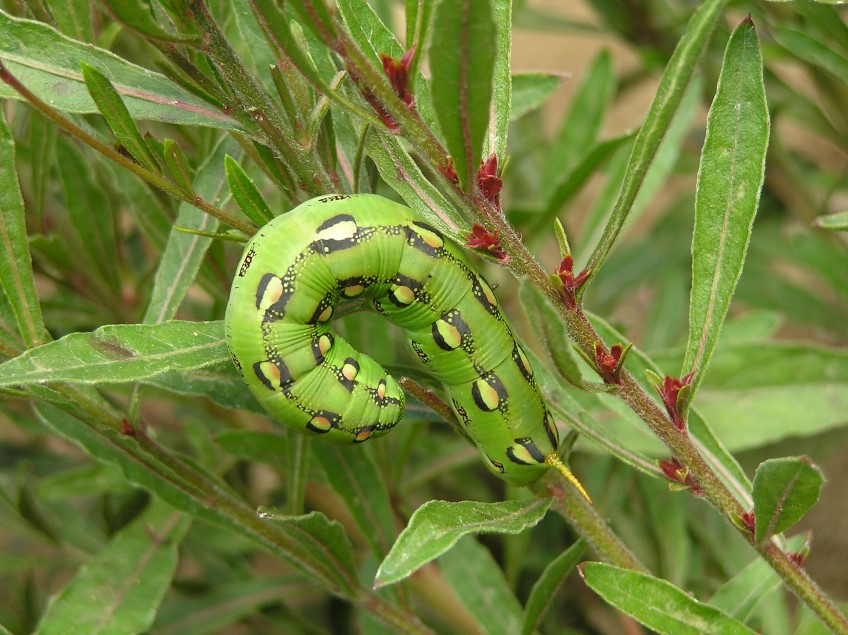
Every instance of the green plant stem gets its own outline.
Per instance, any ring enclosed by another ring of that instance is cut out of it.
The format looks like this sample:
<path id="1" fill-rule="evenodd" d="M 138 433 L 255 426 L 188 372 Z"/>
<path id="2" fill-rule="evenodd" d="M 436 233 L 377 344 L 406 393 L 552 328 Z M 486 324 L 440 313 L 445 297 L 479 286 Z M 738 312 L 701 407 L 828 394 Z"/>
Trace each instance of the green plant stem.
<path id="1" fill-rule="evenodd" d="M 591 273 L 587 283 L 591 282 L 593 275 L 605 260 L 624 225 L 643 183 L 648 170 L 673 117 L 677 110 L 697 64 L 721 15 L 727 0 L 708 0 L 699 6 L 690 20 L 685 34 L 678 44 L 664 71 L 659 87 L 634 143 L 623 180 L 621 189 L 603 233 L 588 261 L 587 268 Z M 582 295 L 589 285 L 584 283 L 577 295 Z"/>
<path id="2" fill-rule="evenodd" d="M 204 51 L 215 63 L 240 102 L 233 110 L 233 115 L 260 134 L 275 150 L 277 155 L 297 176 L 299 189 L 314 195 L 326 194 L 337 191 L 337 187 L 314 152 L 304 152 L 296 142 L 294 133 L 281 116 L 275 104 L 243 64 L 214 20 L 203 0 L 192 0 L 188 4 L 197 25 L 206 36 Z"/>
<path id="3" fill-rule="evenodd" d="M 549 496 L 553 502 L 554 509 L 564 517 L 592 547 L 596 552 L 608 562 L 617 566 L 645 573 L 650 573 L 643 563 L 635 556 L 609 526 L 594 506 L 584 499 L 574 487 L 563 484 L 558 475 L 553 474 L 531 487 L 537 495 Z"/>
<path id="4" fill-rule="evenodd" d="M 235 218 L 193 193 L 187 192 L 166 178 L 142 166 L 84 131 L 40 99 L 20 82 L 0 60 L 0 80 L 14 89 L 42 114 L 71 136 L 92 148 L 134 174 L 156 187 L 196 207 L 218 219 L 231 227 L 249 235 L 255 234 L 255 228 L 251 225 Z"/>
<path id="5" fill-rule="evenodd" d="M 798 566 L 779 546 L 772 541 L 768 541 L 757 549 L 761 555 L 805 604 L 814 610 L 828 627 L 835 633 L 842 635 L 848 634 L 848 618 L 832 601 L 802 567 Z"/>

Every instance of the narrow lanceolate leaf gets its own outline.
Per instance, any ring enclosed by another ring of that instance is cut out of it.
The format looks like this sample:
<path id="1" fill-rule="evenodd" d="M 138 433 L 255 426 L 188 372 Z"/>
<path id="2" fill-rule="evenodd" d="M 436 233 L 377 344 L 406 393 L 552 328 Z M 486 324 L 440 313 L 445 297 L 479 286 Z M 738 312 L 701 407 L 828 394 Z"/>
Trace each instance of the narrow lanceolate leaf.
<path id="1" fill-rule="evenodd" d="M 52 28 L 41 23 L 15 18 L 0 11 L 0 57 L 11 73 L 40 98 L 60 110 L 78 113 L 95 113 L 97 108 L 85 85 L 80 68 L 82 63 L 98 68 L 112 83 L 124 99 L 133 118 L 152 120 L 188 125 L 200 125 L 237 130 L 239 125 L 233 119 L 212 107 L 193 94 L 181 88 L 162 75 L 132 64 L 105 50 L 70 39 Z M 8 85 L 0 83 L 0 98 L 21 99 L 20 95 Z"/>
<path id="2" fill-rule="evenodd" d="M 803 517 L 818 500 L 823 481 L 822 473 L 808 458 L 801 456 L 767 460 L 760 464 L 755 474 L 753 486 L 753 492 L 755 519 L 755 537 L 757 542 L 763 541 L 787 529 Z"/>
<path id="3" fill-rule="evenodd" d="M 260 228 L 270 221 L 274 216 L 252 179 L 247 175 L 236 160 L 228 155 L 225 158 L 225 166 L 226 176 L 230 191 L 233 197 L 246 216 Z"/>
<path id="4" fill-rule="evenodd" d="M 93 67 L 83 63 L 82 72 L 85 83 L 100 112 L 106 120 L 113 132 L 118 142 L 131 154 L 134 159 L 152 171 L 159 173 L 160 169 L 155 157 L 142 136 L 140 131 L 133 120 L 126 106 L 112 84 L 100 71 Z"/>
<path id="5" fill-rule="evenodd" d="M 453 549 L 440 558 L 439 563 L 444 575 L 457 598 L 480 625 L 480 631 L 489 635 L 515 635 L 519 631 L 522 621 L 522 608 L 513 590 L 505 579 L 503 570 L 493 556 L 490 550 L 471 537 L 466 537 L 458 542 Z"/>
<path id="6" fill-rule="evenodd" d="M 176 42 L 194 44 L 199 42 L 201 36 L 174 33 L 164 30 L 154 19 L 152 10 L 148 3 L 135 0 L 131 1 L 123 0 L 105 0 L 109 12 L 118 21 L 126 27 L 150 39 L 165 42 Z"/>
<path id="7" fill-rule="evenodd" d="M 0 252 L 0 284 L 12 308 L 23 343 L 28 349 L 47 340 L 43 324 L 41 310 L 34 282 L 31 257 L 27 237 L 24 205 L 15 169 L 15 143 L 0 109 Z"/>
<path id="8" fill-rule="evenodd" d="M 179 558 L 178 550 L 190 524 L 190 518 L 157 501 L 132 523 L 115 534 L 109 544 L 79 570 L 71 581 L 53 598 L 37 629 L 42 635 L 93 635 L 115 633 L 139 633 L 148 631 L 155 617 L 162 599 L 170 586 Z"/>
<path id="9" fill-rule="evenodd" d="M 692 253 L 693 282 L 690 300 L 689 337 L 681 376 L 694 371 L 690 400 L 700 384 L 715 347 L 744 263 L 764 177 L 764 165 L 769 135 L 769 118 L 763 82 L 762 59 L 757 34 L 750 19 L 746 19 L 734 30 L 727 45 L 715 97 L 709 113 L 698 178 Z"/>
<path id="10" fill-rule="evenodd" d="M 814 224 L 819 227 L 830 230 L 839 231 L 848 231 L 848 211 L 832 214 L 819 216 L 815 219 Z"/>
<path id="11" fill-rule="evenodd" d="M 560 375 L 570 383 L 579 387 L 583 382 L 576 354 L 559 315 L 542 294 L 529 282 L 523 281 L 519 290 L 521 302 L 525 308 L 526 314 L 536 335 L 547 349 Z"/>
<path id="12" fill-rule="evenodd" d="M 563 83 L 566 75 L 560 74 L 535 72 L 513 73 L 511 90 L 512 94 L 510 120 L 516 120 L 524 115 L 537 109 L 543 105 Z"/>
<path id="13" fill-rule="evenodd" d="M 496 54 L 493 72 L 493 82 L 492 117 L 488 147 L 489 153 L 495 153 L 501 163 L 505 161 L 507 149 L 507 136 L 512 108 L 512 75 L 511 71 L 512 31 L 512 1 L 495 1 L 493 7 L 493 16 L 496 26 Z"/>
<path id="14" fill-rule="evenodd" d="M 710 604 L 722 610 L 737 619 L 744 621 L 762 598 L 781 586 L 780 578 L 774 570 L 762 559 L 756 558 L 732 578 L 723 584 L 713 595 L 710 599 Z"/>
<path id="15" fill-rule="evenodd" d="M 654 99 L 635 140 L 619 194 L 602 235 L 591 256 L 588 265 L 593 273 L 597 272 L 607 258 L 623 227 L 650 166 L 675 113 L 680 105 L 687 85 L 703 52 L 708 49 L 708 42 L 717 22 L 724 16 L 723 10 L 727 0 L 704 0 L 693 14 L 664 72 Z M 581 296 L 586 290 L 591 279 L 581 288 Z"/>
<path id="16" fill-rule="evenodd" d="M 581 572 L 588 586 L 598 593 L 606 601 L 645 626 L 662 635 L 756 635 L 753 630 L 716 608 L 697 600 L 684 591 L 668 582 L 645 574 L 597 562 L 588 562 L 581 566 Z"/>
<path id="17" fill-rule="evenodd" d="M 90 281 L 103 285 L 110 297 L 118 297 L 120 293 L 120 282 L 116 262 L 118 250 L 114 215 L 104 188 L 98 180 L 97 170 L 93 169 L 94 160 L 86 161 L 86 156 L 74 142 L 65 137 L 60 137 L 57 143 L 58 169 L 63 186 L 66 208 L 76 234 L 76 242 L 80 250 L 75 259 L 85 271 Z"/>
<path id="18" fill-rule="evenodd" d="M 574 167 L 578 165 L 584 156 L 587 149 L 595 145 L 604 118 L 614 96 L 616 82 L 610 53 L 606 49 L 594 58 L 578 88 L 569 111 L 554 142 L 544 174 L 544 197 L 547 201 Z"/>
<path id="19" fill-rule="evenodd" d="M 432 92 L 433 102 L 447 148 L 453 159 L 455 169 L 461 186 L 468 192 L 480 164 L 483 143 L 488 126 L 492 93 L 492 81 L 496 50 L 496 33 L 490 0 L 445 0 L 438 5 L 433 24 L 429 56 L 432 73 Z"/>
<path id="20" fill-rule="evenodd" d="M 183 231 L 172 231 L 155 276 L 154 285 L 149 304 L 143 320 L 148 325 L 173 318 L 195 279 L 211 242 L 210 238 Z M 239 150 L 235 142 L 229 137 L 224 137 L 197 172 L 192 186 L 199 196 L 221 208 L 229 196 L 222 168 L 226 154 L 239 155 Z M 215 218 L 187 203 L 181 203 L 175 225 L 186 229 L 214 233 L 220 224 Z"/>
<path id="21" fill-rule="evenodd" d="M 480 533 L 505 533 L 516 534 L 537 524 L 544 516 L 550 504 L 550 499 L 537 499 L 527 502 L 510 501 L 497 503 L 431 501 L 423 505 L 414 512 L 406 529 L 402 532 L 378 570 L 374 586 L 379 587 L 402 580 L 449 549 L 464 535 Z"/>
<path id="22" fill-rule="evenodd" d="M 329 446 L 316 453 L 332 487 L 343 499 L 377 558 L 383 558 L 388 552 L 397 534 L 389 493 L 385 483 L 374 463 L 365 452 L 358 448 L 326 444 Z"/>
<path id="23" fill-rule="evenodd" d="M 24 385 L 55 381 L 92 384 L 129 382 L 154 376 L 170 370 L 190 370 L 221 362 L 229 357 L 224 340 L 222 322 L 186 322 L 175 321 L 154 325 L 141 325 L 133 324 L 104 326 L 91 333 L 73 333 L 53 342 L 32 349 L 0 366 L 0 386 Z"/>
<path id="24" fill-rule="evenodd" d="M 321 512 L 314 512 L 301 516 L 279 516 L 268 510 L 260 509 L 259 516 L 277 525 L 286 533 L 293 544 L 297 546 L 297 554 L 303 560 L 309 563 L 331 590 L 350 592 L 356 585 L 356 567 L 351 543 L 340 523 L 329 519 Z"/>
<path id="25" fill-rule="evenodd" d="M 179 145 L 174 141 L 170 139 L 165 139 L 163 143 L 163 157 L 168 176 L 184 192 L 188 194 L 194 194 L 191 169 L 186 158 Z"/>
<path id="26" fill-rule="evenodd" d="M 569 573 L 576 567 L 585 552 L 588 543 L 581 539 L 564 551 L 546 566 L 542 574 L 534 585 L 526 604 L 523 626 L 521 631 L 522 635 L 532 635 L 539 627 L 542 620 L 556 593 Z"/>

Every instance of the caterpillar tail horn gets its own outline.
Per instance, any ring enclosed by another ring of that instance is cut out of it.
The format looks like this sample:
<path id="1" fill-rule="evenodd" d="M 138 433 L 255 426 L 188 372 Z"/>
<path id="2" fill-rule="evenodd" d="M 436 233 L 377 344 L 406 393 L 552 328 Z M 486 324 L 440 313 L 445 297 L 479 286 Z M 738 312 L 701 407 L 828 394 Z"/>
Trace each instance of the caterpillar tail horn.
<path id="1" fill-rule="evenodd" d="M 560 458 L 556 453 L 551 453 L 545 457 L 544 462 L 548 465 L 557 469 L 568 482 L 572 484 L 577 491 L 592 505 L 592 500 L 581 483 Z"/>

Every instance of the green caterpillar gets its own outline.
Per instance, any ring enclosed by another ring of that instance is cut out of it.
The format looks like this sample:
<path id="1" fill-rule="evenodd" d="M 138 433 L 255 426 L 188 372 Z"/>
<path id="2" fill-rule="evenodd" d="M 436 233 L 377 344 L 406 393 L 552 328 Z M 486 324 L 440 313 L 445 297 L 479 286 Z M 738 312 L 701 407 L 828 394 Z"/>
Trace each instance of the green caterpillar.
<path id="1" fill-rule="evenodd" d="M 235 364 L 253 394 L 273 417 L 295 430 L 312 432 L 330 441 L 357 443 L 387 433 L 403 416 L 404 395 L 398 383 L 373 359 L 359 352 L 330 329 L 334 308 L 346 300 L 368 298 L 376 311 L 405 330 L 413 351 L 429 371 L 443 383 L 454 411 L 491 470 L 512 484 L 525 485 L 534 482 L 553 465 L 586 494 L 557 457 L 558 431 L 536 385 L 531 366 L 506 321 L 487 282 L 473 270 L 460 249 L 433 228 L 417 219 L 411 209 L 378 196 L 364 194 L 351 196 L 334 195 L 315 198 L 266 224 L 248 243 L 234 279 L 225 319 L 227 342 Z"/>

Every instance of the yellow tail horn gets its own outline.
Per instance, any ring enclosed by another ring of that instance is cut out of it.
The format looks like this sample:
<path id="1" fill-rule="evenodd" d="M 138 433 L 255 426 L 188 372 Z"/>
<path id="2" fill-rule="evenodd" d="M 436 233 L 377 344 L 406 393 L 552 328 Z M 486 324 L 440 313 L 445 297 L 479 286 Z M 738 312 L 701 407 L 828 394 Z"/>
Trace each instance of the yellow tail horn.
<path id="1" fill-rule="evenodd" d="M 545 457 L 545 463 L 548 465 L 553 467 L 559 471 L 567 481 L 571 483 L 578 492 L 592 505 L 592 500 L 580 482 L 563 462 L 556 453 L 551 453 Z"/>

